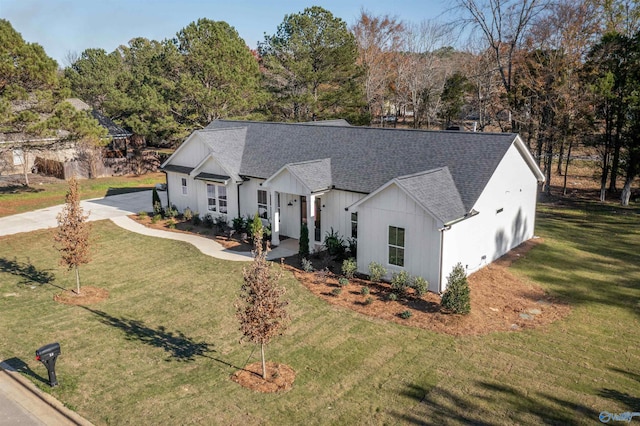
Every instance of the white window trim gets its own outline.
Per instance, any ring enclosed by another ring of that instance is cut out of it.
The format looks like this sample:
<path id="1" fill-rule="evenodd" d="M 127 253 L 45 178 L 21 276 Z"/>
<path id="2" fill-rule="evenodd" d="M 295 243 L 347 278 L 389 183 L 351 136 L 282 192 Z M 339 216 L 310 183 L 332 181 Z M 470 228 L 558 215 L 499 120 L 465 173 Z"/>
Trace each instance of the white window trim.
<path id="1" fill-rule="evenodd" d="M 182 195 L 184 196 L 188 195 L 188 182 L 187 178 L 181 178 Z"/>
<path id="2" fill-rule="evenodd" d="M 207 198 L 207 211 L 217 213 L 221 215 L 228 215 L 228 206 L 227 187 L 224 185 L 209 183 L 206 184 Z M 224 197 L 223 199 L 220 189 L 224 187 Z M 222 203 L 224 203 L 225 208 L 225 212 L 222 211 Z M 212 193 L 209 192 L 209 188 L 213 189 Z M 213 204 L 210 203 L 210 200 L 213 200 Z"/>
<path id="3" fill-rule="evenodd" d="M 257 196 L 257 208 L 259 216 L 263 219 L 267 219 L 268 215 L 268 198 L 269 196 L 267 191 L 263 189 L 259 189 L 258 188 L 256 198 Z M 260 203 L 260 194 L 262 191 L 265 195 L 265 203 Z M 262 207 L 264 210 L 264 215 L 259 213 Z"/>
<path id="4" fill-rule="evenodd" d="M 397 226 L 389 225 L 387 231 L 387 262 L 389 266 L 396 267 L 404 268 L 406 263 L 406 229 L 402 227 Z M 389 237 L 390 228 L 402 229 L 405 237 L 403 242 L 405 244 L 401 246 L 400 245 L 392 244 L 388 241 Z M 391 262 L 391 248 L 398 249 L 402 249 L 403 256 L 402 257 L 402 265 L 398 265 Z"/>

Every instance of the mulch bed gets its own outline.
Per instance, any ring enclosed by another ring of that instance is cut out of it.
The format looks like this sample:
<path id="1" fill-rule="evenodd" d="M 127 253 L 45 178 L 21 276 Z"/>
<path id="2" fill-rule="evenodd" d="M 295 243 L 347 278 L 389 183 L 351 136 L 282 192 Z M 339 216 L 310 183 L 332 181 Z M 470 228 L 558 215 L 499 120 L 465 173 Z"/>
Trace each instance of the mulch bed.
<path id="1" fill-rule="evenodd" d="M 75 291 L 68 290 L 62 293 L 56 294 L 53 299 L 57 302 L 68 305 L 88 305 L 97 303 L 107 299 L 109 295 L 108 291 L 104 289 L 88 286 L 80 286 L 80 294 L 75 293 Z"/>
<path id="2" fill-rule="evenodd" d="M 524 281 L 511 273 L 508 269 L 512 262 L 525 256 L 529 249 L 542 241 L 537 239 L 526 242 L 495 262 L 476 272 L 468 277 L 471 295 L 471 313 L 467 315 L 458 315 L 445 312 L 440 308 L 440 296 L 432 293 L 417 297 L 411 293 L 394 301 L 386 300 L 391 291 L 390 285 L 386 283 L 375 283 L 359 278 L 352 278 L 348 285 L 343 287 L 339 295 L 335 295 L 331 292 L 339 287 L 337 275 L 329 273 L 325 279 L 319 278 L 317 272 L 307 273 L 287 265 L 298 280 L 314 294 L 332 304 L 351 309 L 366 315 L 406 325 L 457 336 L 464 335 L 482 335 L 498 331 L 515 331 L 541 327 L 563 318 L 569 314 L 572 309 L 566 304 L 550 296 L 541 288 L 533 283 Z M 370 291 L 367 296 L 360 293 L 363 286 L 369 287 Z M 405 311 L 411 312 L 411 317 L 404 319 L 399 315 Z"/>
<path id="3" fill-rule="evenodd" d="M 296 375 L 295 371 L 287 365 L 271 362 L 266 362 L 267 378 L 266 380 L 262 378 L 262 362 L 257 362 L 247 366 L 243 369 L 235 372 L 230 379 L 244 387 L 263 393 L 280 393 L 285 392 L 291 389 Z"/>

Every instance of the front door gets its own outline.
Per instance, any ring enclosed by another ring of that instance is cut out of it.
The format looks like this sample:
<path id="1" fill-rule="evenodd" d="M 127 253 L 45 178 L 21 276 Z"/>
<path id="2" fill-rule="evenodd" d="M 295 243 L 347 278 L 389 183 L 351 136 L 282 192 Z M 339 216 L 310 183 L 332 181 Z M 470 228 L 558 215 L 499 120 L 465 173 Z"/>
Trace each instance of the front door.
<path id="1" fill-rule="evenodd" d="M 315 219 L 314 223 L 315 229 L 315 241 L 317 242 L 321 242 L 321 206 L 322 208 L 321 200 L 318 196 L 316 199 L 315 197 Z"/>

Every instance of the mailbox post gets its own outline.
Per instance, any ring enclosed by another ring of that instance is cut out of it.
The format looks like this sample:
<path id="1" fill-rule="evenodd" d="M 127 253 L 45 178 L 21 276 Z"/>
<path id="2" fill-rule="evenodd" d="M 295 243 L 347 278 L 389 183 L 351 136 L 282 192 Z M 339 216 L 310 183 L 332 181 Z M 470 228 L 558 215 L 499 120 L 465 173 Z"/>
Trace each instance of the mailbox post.
<path id="1" fill-rule="evenodd" d="M 58 383 L 55 372 L 55 365 L 57 357 L 60 355 L 60 347 L 59 343 L 51 343 L 40 348 L 36 350 L 36 359 L 42 362 L 47 368 L 50 386 L 53 387 L 58 385 Z"/>

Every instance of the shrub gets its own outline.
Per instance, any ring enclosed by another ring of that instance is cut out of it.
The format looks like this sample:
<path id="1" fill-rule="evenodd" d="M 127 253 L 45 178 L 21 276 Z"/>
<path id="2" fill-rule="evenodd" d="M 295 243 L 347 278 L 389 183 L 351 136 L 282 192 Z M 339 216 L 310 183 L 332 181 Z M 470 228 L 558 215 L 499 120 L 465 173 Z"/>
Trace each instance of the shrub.
<path id="1" fill-rule="evenodd" d="M 233 229 L 238 233 L 246 233 L 247 231 L 247 223 L 244 217 L 238 217 L 233 219 L 232 224 Z"/>
<path id="2" fill-rule="evenodd" d="M 330 255 L 337 259 L 341 259 L 345 256 L 346 247 L 344 239 L 335 231 L 331 228 L 330 232 L 327 232 L 325 237 L 324 244 L 327 250 Z"/>
<path id="3" fill-rule="evenodd" d="M 387 300 L 390 301 L 397 301 L 398 297 L 397 294 L 392 292 L 387 295 Z"/>
<path id="4" fill-rule="evenodd" d="M 470 313 L 470 291 L 464 267 L 459 263 L 458 263 L 447 278 L 447 288 L 442 297 L 441 306 L 452 313 L 465 314 Z"/>
<path id="5" fill-rule="evenodd" d="M 364 302 L 365 305 L 369 305 L 373 303 L 374 300 L 373 297 L 367 297 Z"/>
<path id="6" fill-rule="evenodd" d="M 412 312 L 408 310 L 406 310 L 400 313 L 400 317 L 403 319 L 408 319 L 412 316 Z"/>
<path id="7" fill-rule="evenodd" d="M 406 293 L 409 286 L 409 274 L 404 270 L 399 272 L 392 275 L 391 283 L 391 287 L 394 291 L 402 294 Z"/>
<path id="8" fill-rule="evenodd" d="M 154 186 L 152 193 L 152 203 L 153 211 L 154 215 L 161 214 L 163 213 L 162 208 L 161 200 L 156 188 Z"/>
<path id="9" fill-rule="evenodd" d="M 219 216 L 215 218 L 215 224 L 217 228 L 221 231 L 222 231 L 227 227 L 227 223 L 226 218 L 222 216 Z"/>
<path id="10" fill-rule="evenodd" d="M 369 268 L 370 280 L 373 282 L 380 282 L 382 278 L 383 277 L 387 274 L 386 268 L 385 268 L 380 264 L 376 262 L 372 262 L 369 264 Z"/>
<path id="11" fill-rule="evenodd" d="M 199 212 L 195 211 L 193 214 L 192 222 L 194 226 L 198 226 L 202 224 L 202 220 L 200 217 Z"/>
<path id="12" fill-rule="evenodd" d="M 368 286 L 363 286 L 360 291 L 362 295 L 368 295 L 370 294 L 370 290 Z"/>
<path id="13" fill-rule="evenodd" d="M 345 276 L 346 278 L 351 279 L 353 278 L 357 269 L 357 264 L 355 259 L 354 258 L 344 259 L 342 266 L 342 272 Z"/>
<path id="14" fill-rule="evenodd" d="M 327 268 L 326 268 L 316 272 L 316 283 L 325 283 L 329 272 Z"/>
<path id="15" fill-rule="evenodd" d="M 151 222 L 154 224 L 158 222 L 158 221 L 162 219 L 162 216 L 159 214 L 157 214 L 152 217 Z"/>
<path id="16" fill-rule="evenodd" d="M 176 223 L 173 218 L 172 218 L 168 220 L 166 224 L 167 225 L 169 229 L 175 229 L 176 225 Z"/>
<path id="17" fill-rule="evenodd" d="M 299 248 L 299 256 L 305 258 L 309 256 L 309 232 L 306 223 L 302 223 L 300 231 Z"/>
<path id="18" fill-rule="evenodd" d="M 339 285 L 343 287 L 348 285 L 349 284 L 349 280 L 347 278 L 341 277 L 338 281 Z"/>
<path id="19" fill-rule="evenodd" d="M 171 205 L 173 206 L 167 207 L 164 212 L 164 216 L 167 218 L 174 218 L 178 216 L 178 211 L 175 205 Z"/>
<path id="20" fill-rule="evenodd" d="M 148 213 L 145 211 L 141 211 L 139 212 L 138 213 L 138 217 L 142 219 L 148 217 Z"/>
<path id="21" fill-rule="evenodd" d="M 207 213 L 209 214 L 206 214 L 203 220 L 206 227 L 207 226 L 209 228 L 213 228 L 213 227 L 215 223 L 213 218 L 211 214 Z"/>
<path id="22" fill-rule="evenodd" d="M 357 239 L 352 237 L 350 239 L 349 237 L 347 241 L 348 245 L 348 249 L 351 257 L 356 258 L 357 258 Z"/>
<path id="23" fill-rule="evenodd" d="M 423 278 L 419 276 L 418 277 L 414 277 L 411 282 L 411 286 L 414 290 L 417 296 L 420 297 L 424 295 L 427 292 L 428 288 L 428 282 Z"/>
<path id="24" fill-rule="evenodd" d="M 342 290 L 341 288 L 334 288 L 331 292 L 331 293 L 333 296 L 337 296 L 341 294 Z"/>
<path id="25" fill-rule="evenodd" d="M 302 258 L 301 262 L 303 270 L 306 272 L 313 272 L 314 270 L 313 266 L 311 261 L 305 258 Z"/>
<path id="26" fill-rule="evenodd" d="M 192 210 L 188 207 L 183 211 L 183 218 L 187 221 L 191 221 L 193 218 L 193 214 Z"/>

